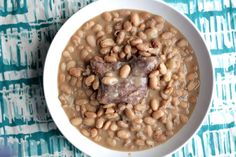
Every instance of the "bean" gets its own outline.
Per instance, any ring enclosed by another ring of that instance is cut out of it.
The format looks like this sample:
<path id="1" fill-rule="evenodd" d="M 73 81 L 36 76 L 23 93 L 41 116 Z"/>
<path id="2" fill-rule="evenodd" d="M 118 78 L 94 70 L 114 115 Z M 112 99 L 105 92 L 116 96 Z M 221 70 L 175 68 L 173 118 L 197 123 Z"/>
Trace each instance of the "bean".
<path id="1" fill-rule="evenodd" d="M 116 106 L 116 104 L 114 103 L 110 103 L 102 106 L 104 107 L 102 108 L 110 108 Z"/>
<path id="2" fill-rule="evenodd" d="M 111 132 L 112 131 L 114 131 L 118 130 L 118 126 L 114 123 L 112 123 L 110 127 Z"/>
<path id="3" fill-rule="evenodd" d="M 68 62 L 67 63 L 66 65 L 67 71 L 72 68 L 76 66 L 76 62 L 73 60 L 72 60 Z"/>
<path id="4" fill-rule="evenodd" d="M 128 124 L 126 122 L 122 121 L 118 121 L 117 124 L 118 126 L 124 128 L 128 128 Z"/>
<path id="5" fill-rule="evenodd" d="M 88 99 L 76 99 L 75 104 L 78 105 L 85 105 L 89 103 Z"/>
<path id="6" fill-rule="evenodd" d="M 151 16 L 151 14 L 147 12 L 140 12 L 140 17 L 143 21 L 147 21 Z"/>
<path id="7" fill-rule="evenodd" d="M 114 18 L 118 18 L 120 16 L 118 12 L 111 12 Z"/>
<path id="8" fill-rule="evenodd" d="M 175 135 L 174 134 L 174 132 L 170 130 L 171 131 L 166 130 L 168 131 L 165 131 L 165 135 L 168 137 Z"/>
<path id="9" fill-rule="evenodd" d="M 144 104 L 137 104 L 136 106 L 135 104 L 135 108 L 134 106 L 135 110 L 140 111 L 145 111 L 146 109 L 146 105 Z"/>
<path id="10" fill-rule="evenodd" d="M 131 15 L 130 19 L 131 23 L 135 26 L 138 26 L 140 23 L 140 18 L 138 14 L 136 13 L 131 13 Z"/>
<path id="11" fill-rule="evenodd" d="M 75 126 L 79 126 L 82 122 L 82 118 L 78 117 L 77 117 L 75 118 L 74 118 L 70 120 L 71 124 Z"/>
<path id="12" fill-rule="evenodd" d="M 130 54 L 132 49 L 130 45 L 126 45 L 124 49 L 124 51 L 126 54 Z"/>
<path id="13" fill-rule="evenodd" d="M 138 124 L 142 124 L 143 120 L 140 118 L 135 118 L 133 121 L 133 122 Z"/>
<path id="14" fill-rule="evenodd" d="M 104 57 L 104 59 L 106 62 L 113 63 L 117 62 L 117 58 L 113 56 L 108 56 L 108 55 Z"/>
<path id="15" fill-rule="evenodd" d="M 60 74 L 59 77 L 59 82 L 61 83 L 65 82 L 65 75 L 64 74 Z"/>
<path id="16" fill-rule="evenodd" d="M 187 86 L 188 91 L 191 91 L 199 87 L 200 83 L 198 80 L 196 81 L 190 81 L 188 85 Z"/>
<path id="17" fill-rule="evenodd" d="M 99 80 L 97 79 L 96 78 L 92 85 L 93 89 L 96 90 L 99 88 Z"/>
<path id="18" fill-rule="evenodd" d="M 140 139 L 136 139 L 138 140 L 135 140 L 135 144 L 139 146 L 144 146 L 145 144 L 144 140 Z"/>
<path id="19" fill-rule="evenodd" d="M 190 81 L 191 81 L 197 78 L 198 76 L 197 72 L 191 72 L 193 73 L 189 73 L 187 76 L 187 80 Z"/>
<path id="20" fill-rule="evenodd" d="M 180 107 L 185 109 L 188 108 L 188 103 L 184 101 L 181 101 L 179 105 Z"/>
<path id="21" fill-rule="evenodd" d="M 113 47 L 111 51 L 112 53 L 116 54 L 120 52 L 121 51 L 121 47 L 117 45 Z"/>
<path id="22" fill-rule="evenodd" d="M 110 127 L 111 123 L 111 121 L 108 121 L 104 124 L 103 129 L 106 130 Z"/>
<path id="23" fill-rule="evenodd" d="M 110 114 L 115 112 L 116 111 L 112 108 L 107 108 L 105 114 Z"/>
<path id="24" fill-rule="evenodd" d="M 82 68 L 76 68 L 74 67 L 69 69 L 69 74 L 72 76 L 76 77 L 80 77 L 83 70 Z"/>
<path id="25" fill-rule="evenodd" d="M 156 77 L 158 76 L 160 72 L 158 71 L 160 70 L 156 70 L 152 71 L 149 75 L 149 78 Z"/>
<path id="26" fill-rule="evenodd" d="M 107 85 L 111 85 L 111 86 L 116 84 L 117 82 L 118 84 L 118 79 L 115 77 L 103 77 L 102 82 L 103 84 Z"/>
<path id="27" fill-rule="evenodd" d="M 123 65 L 120 69 L 119 74 L 121 78 L 127 78 L 130 73 L 131 69 L 131 67 L 127 64 Z"/>
<path id="28" fill-rule="evenodd" d="M 75 49 L 73 46 L 69 46 L 68 45 L 67 50 L 69 53 L 73 53 Z"/>
<path id="29" fill-rule="evenodd" d="M 84 136 L 89 137 L 90 136 L 90 132 L 89 131 L 85 129 L 81 129 L 81 132 Z"/>
<path id="30" fill-rule="evenodd" d="M 172 59 L 167 60 L 166 65 L 167 68 L 171 70 L 173 70 L 177 67 L 175 59 L 172 58 Z"/>
<path id="31" fill-rule="evenodd" d="M 141 31 L 145 30 L 146 26 L 143 22 L 141 25 L 140 23 L 139 30 L 141 30 Z"/>
<path id="32" fill-rule="evenodd" d="M 147 43 L 141 43 L 137 45 L 136 48 L 140 51 L 148 51 L 149 47 Z"/>
<path id="33" fill-rule="evenodd" d="M 175 106 L 179 105 L 180 101 L 179 101 L 178 97 L 173 97 L 172 100 L 172 104 Z"/>
<path id="34" fill-rule="evenodd" d="M 76 87 L 78 88 L 81 88 L 82 84 L 82 77 L 80 77 L 78 78 L 77 79 Z"/>
<path id="35" fill-rule="evenodd" d="M 149 87 L 152 89 L 160 89 L 159 85 L 159 81 L 157 77 L 153 77 L 149 78 Z"/>
<path id="36" fill-rule="evenodd" d="M 111 49 L 110 47 L 104 47 L 106 48 L 101 48 L 99 52 L 103 55 L 109 54 L 108 53 L 112 50 Z"/>
<path id="37" fill-rule="evenodd" d="M 144 130 L 148 137 L 152 137 L 153 133 L 152 127 L 149 125 L 147 125 Z"/>
<path id="38" fill-rule="evenodd" d="M 114 46 L 115 44 L 114 40 L 110 38 L 106 38 L 108 39 L 105 39 L 100 42 L 100 46 L 103 48 L 110 47 Z"/>
<path id="39" fill-rule="evenodd" d="M 113 31 L 113 26 L 109 24 L 105 26 L 105 33 L 107 34 L 111 34 Z"/>
<path id="40" fill-rule="evenodd" d="M 155 16 L 153 17 L 158 24 L 166 22 L 165 21 L 165 19 L 163 17 L 159 16 Z"/>
<path id="41" fill-rule="evenodd" d="M 96 24 L 93 28 L 94 33 L 95 32 L 98 32 L 102 30 L 102 26 L 100 24 Z"/>
<path id="42" fill-rule="evenodd" d="M 96 122 L 96 128 L 100 129 L 101 128 L 103 127 L 105 120 L 104 118 L 98 118 Z"/>
<path id="43" fill-rule="evenodd" d="M 144 57 L 150 57 L 152 55 L 150 53 L 143 51 L 139 51 L 139 54 Z"/>
<path id="44" fill-rule="evenodd" d="M 172 38 L 173 37 L 173 33 L 169 32 L 166 32 L 162 33 L 161 37 L 166 40 Z"/>
<path id="45" fill-rule="evenodd" d="M 147 140 L 145 141 L 147 145 L 152 146 L 154 146 L 155 142 L 154 144 L 154 141 L 150 140 Z"/>
<path id="46" fill-rule="evenodd" d="M 146 22 L 147 27 L 149 27 L 154 28 L 156 24 L 156 21 L 152 18 L 150 19 Z"/>
<path id="47" fill-rule="evenodd" d="M 188 44 L 187 40 L 183 39 L 182 39 L 177 42 L 177 46 L 182 48 L 183 47 L 187 47 L 188 45 Z"/>
<path id="48" fill-rule="evenodd" d="M 124 40 L 125 39 L 125 35 L 126 35 L 124 31 L 120 31 L 118 35 L 117 34 L 116 42 L 117 44 L 121 44 Z"/>
<path id="49" fill-rule="evenodd" d="M 104 37 L 105 33 L 104 31 L 100 31 L 96 33 L 96 38 L 99 39 L 100 37 L 100 39 Z M 97 43 L 99 43 L 98 41 Z"/>
<path id="50" fill-rule="evenodd" d="M 126 56 L 127 55 L 123 52 L 121 52 L 120 54 L 119 52 L 119 57 L 120 59 L 124 59 Z"/>
<path id="51" fill-rule="evenodd" d="M 180 115 L 180 119 L 182 123 L 186 123 L 188 121 L 188 117 L 182 114 Z"/>
<path id="52" fill-rule="evenodd" d="M 139 139 L 146 140 L 147 138 L 144 133 L 143 131 L 139 131 L 138 133 L 137 131 L 136 137 Z"/>
<path id="53" fill-rule="evenodd" d="M 108 113 L 110 114 L 106 114 L 105 117 L 105 118 L 110 119 L 114 119 L 112 120 L 119 118 L 119 115 L 116 113 Z"/>
<path id="54" fill-rule="evenodd" d="M 90 104 L 93 106 L 99 106 L 100 105 L 98 101 L 96 99 L 96 93 L 95 93 L 90 97 L 95 96 L 92 98 L 90 98 Z"/>
<path id="55" fill-rule="evenodd" d="M 119 21 L 115 23 L 113 27 L 115 28 L 113 29 L 120 31 L 122 28 L 122 23 L 123 22 Z M 115 32 L 116 32 L 116 31 L 115 30 Z"/>
<path id="56" fill-rule="evenodd" d="M 93 118 L 84 118 L 83 120 L 83 124 L 87 126 L 91 126 L 95 125 L 95 119 Z"/>
<path id="57" fill-rule="evenodd" d="M 92 138 L 96 137 L 98 134 L 98 130 L 95 128 L 94 128 L 90 130 L 90 134 Z"/>
<path id="58" fill-rule="evenodd" d="M 67 58 L 67 57 L 70 58 L 71 58 L 71 55 L 69 51 L 65 50 L 66 51 L 63 51 L 62 55 Z"/>
<path id="59" fill-rule="evenodd" d="M 142 39 L 142 40 L 146 40 L 147 39 L 147 35 L 143 32 L 138 32 L 138 37 Z"/>
<path id="60" fill-rule="evenodd" d="M 167 121 L 166 125 L 166 129 L 170 131 L 171 130 L 173 130 L 173 124 L 170 120 L 168 121 Z"/>
<path id="61" fill-rule="evenodd" d="M 164 117 L 164 112 L 161 110 L 157 110 L 159 111 L 156 111 L 152 113 L 152 117 L 155 119 L 158 119 L 162 117 L 163 115 Z"/>
<path id="62" fill-rule="evenodd" d="M 105 12 L 101 15 L 102 17 L 106 22 L 110 22 L 112 20 L 112 16 L 109 12 Z"/>
<path id="63" fill-rule="evenodd" d="M 128 32 L 131 31 L 132 27 L 132 25 L 129 21 L 125 21 L 123 25 L 124 30 Z"/>
<path id="64" fill-rule="evenodd" d="M 84 35 L 84 31 L 80 30 L 79 29 L 76 33 L 81 39 Z"/>
<path id="65" fill-rule="evenodd" d="M 86 40 L 89 45 L 89 46 L 94 47 L 96 46 L 96 40 L 94 35 L 88 35 L 86 38 Z"/>
<path id="66" fill-rule="evenodd" d="M 81 115 L 85 115 L 84 114 L 87 110 L 85 106 L 86 105 L 80 105 L 80 111 Z M 78 106 L 79 106 L 79 105 L 78 104 Z"/>
<path id="67" fill-rule="evenodd" d="M 154 121 L 156 120 L 151 117 L 145 117 L 144 120 L 145 123 L 150 125 L 154 125 L 156 121 Z"/>
<path id="68" fill-rule="evenodd" d="M 90 21 L 88 22 L 83 25 L 83 29 L 86 30 L 91 29 L 91 26 L 92 28 L 95 24 L 95 22 L 94 21 Z"/>
<path id="69" fill-rule="evenodd" d="M 185 58 L 184 61 L 187 62 L 191 62 L 193 60 L 193 56 L 189 56 Z"/>
<path id="70" fill-rule="evenodd" d="M 162 142 L 166 141 L 167 137 L 165 135 L 161 135 L 157 138 L 156 139 L 157 142 Z"/>
<path id="71" fill-rule="evenodd" d="M 87 96 L 89 97 L 93 94 L 93 90 L 88 88 L 85 90 Z"/>
<path id="72" fill-rule="evenodd" d="M 90 86 L 91 86 L 95 79 L 95 75 L 92 75 L 88 76 L 85 80 L 85 85 Z"/>
<path id="73" fill-rule="evenodd" d="M 138 38 L 137 39 L 133 39 L 131 42 L 131 45 L 134 46 L 138 45 L 139 44 L 143 43 L 142 39 Z"/>
<path id="74" fill-rule="evenodd" d="M 117 143 L 115 139 L 109 138 L 107 138 L 107 141 L 106 141 L 108 145 L 113 147 L 116 146 L 116 142 Z"/>
<path id="75" fill-rule="evenodd" d="M 159 102 L 156 98 L 152 98 L 154 99 L 151 99 L 150 105 L 153 111 L 157 111 L 159 107 Z"/>
<path id="76" fill-rule="evenodd" d="M 121 130 L 117 132 L 117 136 L 122 139 L 128 139 L 130 136 L 130 132 L 126 130 Z"/>
<path id="77" fill-rule="evenodd" d="M 89 54 L 88 50 L 84 49 L 83 49 L 80 54 L 80 58 L 82 61 L 86 59 L 87 58 Z"/>
<path id="78" fill-rule="evenodd" d="M 131 108 L 126 108 L 125 111 L 126 116 L 131 120 L 133 120 L 136 116 L 133 111 L 134 110 L 129 109 Z"/>
<path id="79" fill-rule="evenodd" d="M 64 72 L 66 69 L 66 63 L 62 62 L 60 66 L 62 72 Z"/>
<path id="80" fill-rule="evenodd" d="M 97 113 L 97 117 L 101 117 L 104 113 L 104 109 L 100 108 L 102 109 L 99 109 Z"/>
<path id="81" fill-rule="evenodd" d="M 96 118 L 97 116 L 95 112 L 86 112 L 85 115 L 87 118 Z"/>
<path id="82" fill-rule="evenodd" d="M 189 102 L 195 104 L 197 100 L 196 97 L 197 96 L 191 95 L 193 96 L 189 96 Z"/>
<path id="83" fill-rule="evenodd" d="M 142 127 L 142 125 L 140 124 L 132 124 L 132 127 L 129 129 L 133 132 L 136 132 L 141 131 Z"/>
<path id="84" fill-rule="evenodd" d="M 159 32 L 163 30 L 164 26 L 164 24 L 162 23 L 159 24 L 158 25 L 157 23 L 156 28 Z"/>
<path id="85" fill-rule="evenodd" d="M 157 38 L 158 34 L 158 30 L 155 28 L 149 28 L 145 30 L 145 34 L 146 34 L 148 39 L 152 39 Z"/>
<path id="86" fill-rule="evenodd" d="M 163 76 L 164 81 L 168 82 L 171 81 L 172 74 L 171 71 L 167 71 L 164 76 L 164 78 Z"/>
<path id="87" fill-rule="evenodd" d="M 94 141 L 99 142 L 101 141 L 102 137 L 100 136 L 96 136 L 94 139 Z"/>
<path id="88" fill-rule="evenodd" d="M 159 70 L 162 75 L 166 74 L 167 73 L 167 69 L 165 64 L 163 63 L 162 62 L 159 66 Z"/>
<path id="89" fill-rule="evenodd" d="M 110 130 L 107 130 L 108 137 L 113 138 L 114 138 L 115 134 L 115 132 Z"/>

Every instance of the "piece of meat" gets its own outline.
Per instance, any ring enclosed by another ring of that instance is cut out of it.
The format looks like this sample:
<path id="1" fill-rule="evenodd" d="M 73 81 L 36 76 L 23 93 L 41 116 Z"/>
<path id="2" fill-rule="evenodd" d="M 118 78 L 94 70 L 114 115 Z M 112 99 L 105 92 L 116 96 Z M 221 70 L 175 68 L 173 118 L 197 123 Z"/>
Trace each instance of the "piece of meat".
<path id="1" fill-rule="evenodd" d="M 111 64 L 109 64 L 105 62 L 104 61 L 101 57 L 95 56 L 94 58 L 90 60 L 90 65 L 93 72 L 97 75 L 101 77 L 105 75 L 105 73 L 111 71 L 112 69 L 112 68 Z"/>
<path id="2" fill-rule="evenodd" d="M 137 104 L 139 103 L 146 97 L 147 93 L 147 78 L 145 77 L 136 77 L 132 76 L 127 79 L 122 79 L 116 84 L 112 86 L 109 86 L 102 84 L 99 89 L 97 97 L 98 101 L 103 104 L 114 103 L 118 103 L 116 104 L 122 103 Z"/>
<path id="3" fill-rule="evenodd" d="M 132 74 L 135 76 L 145 76 L 158 66 L 158 65 L 160 62 L 158 58 L 153 56 L 151 57 L 135 57 L 131 60 Z"/>
<path id="4" fill-rule="evenodd" d="M 159 59 L 156 57 L 135 57 L 128 62 L 131 66 L 131 72 L 128 78 L 124 79 L 120 78 L 118 83 L 114 85 L 110 86 L 102 84 L 100 85 L 97 96 L 98 101 L 103 104 L 114 103 L 124 103 L 137 104 L 141 102 L 146 96 L 148 91 L 147 88 L 148 81 L 147 76 L 151 71 L 157 67 L 159 63 Z M 113 71 L 117 71 L 124 64 L 126 63 L 122 62 L 119 62 L 111 64 L 112 63 L 105 63 L 102 58 L 99 57 L 95 57 L 94 59 L 90 61 L 90 64 L 92 68 L 93 72 L 100 76 L 101 79 L 104 76 L 106 72 Z"/>

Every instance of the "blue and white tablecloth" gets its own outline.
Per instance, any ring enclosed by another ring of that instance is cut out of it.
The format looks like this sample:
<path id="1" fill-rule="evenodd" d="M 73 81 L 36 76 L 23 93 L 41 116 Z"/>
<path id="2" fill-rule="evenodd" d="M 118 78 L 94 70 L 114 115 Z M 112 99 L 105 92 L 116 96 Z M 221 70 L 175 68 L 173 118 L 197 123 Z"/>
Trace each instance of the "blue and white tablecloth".
<path id="1" fill-rule="evenodd" d="M 36 157 L 41 156 L 46 157 L 50 156 L 77 157 L 87 156 L 69 143 L 61 134 L 53 122 L 47 109 L 44 97 L 42 84 L 43 66 L 47 50 L 55 34 L 64 22 L 76 11 L 92 2 L 91 0 L 0 0 L 0 157 L 11 156 L 25 157 L 32 156 Z M 215 89 L 210 111 L 205 120 L 201 128 L 198 132 L 188 143 L 172 156 L 177 157 L 187 156 L 188 157 L 201 157 L 205 156 L 220 157 L 236 156 L 236 0 L 166 0 L 166 2 L 191 19 L 202 33 L 211 51 L 211 56 L 214 68 L 215 85 Z"/>

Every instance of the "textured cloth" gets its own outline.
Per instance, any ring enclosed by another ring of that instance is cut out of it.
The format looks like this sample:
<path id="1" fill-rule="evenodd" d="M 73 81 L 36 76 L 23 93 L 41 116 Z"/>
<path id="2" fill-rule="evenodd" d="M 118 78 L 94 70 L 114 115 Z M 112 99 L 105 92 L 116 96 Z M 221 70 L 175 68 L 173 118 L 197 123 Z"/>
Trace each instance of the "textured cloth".
<path id="1" fill-rule="evenodd" d="M 64 22 L 74 13 L 82 7 L 92 2 L 88 0 L 0 0 L 0 106 L 0 156 L 4 157 L 8 155 L 13 156 L 25 157 L 32 156 L 36 157 L 41 156 L 45 157 L 52 156 L 74 157 L 75 156 L 81 157 L 86 155 L 69 143 L 61 134 L 53 122 L 47 109 L 43 93 L 42 77 L 43 75 L 43 66 L 47 50 L 55 34 Z M 236 156 L 236 50 L 236 0 L 166 0 L 166 2 L 190 18 L 201 32 L 210 50 L 214 68 L 215 88 L 211 108 L 200 130 L 180 149 L 172 155 L 177 157 L 182 156 L 196 157 L 211 156 Z"/>

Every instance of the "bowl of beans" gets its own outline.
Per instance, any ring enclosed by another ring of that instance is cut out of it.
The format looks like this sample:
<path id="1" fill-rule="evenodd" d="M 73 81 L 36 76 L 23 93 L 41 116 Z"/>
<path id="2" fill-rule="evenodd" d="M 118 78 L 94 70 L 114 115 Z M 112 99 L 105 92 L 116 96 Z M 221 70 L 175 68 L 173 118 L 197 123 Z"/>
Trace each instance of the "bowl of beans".
<path id="1" fill-rule="evenodd" d="M 152 156 L 164 156 L 176 150 L 186 142 L 198 129 L 207 113 L 211 100 L 213 88 L 213 70 L 208 50 L 199 32 L 186 17 L 164 3 L 153 0 L 146 1 L 140 0 L 131 1 L 127 0 L 113 0 L 111 4 L 106 0 L 99 0 L 87 6 L 76 13 L 65 23 L 56 35 L 48 51 L 44 69 L 44 88 L 45 96 L 50 113 L 57 126 L 64 136 L 76 147 L 89 155 L 101 157 L 107 156 L 120 157 L 133 156 L 137 157 Z"/>

